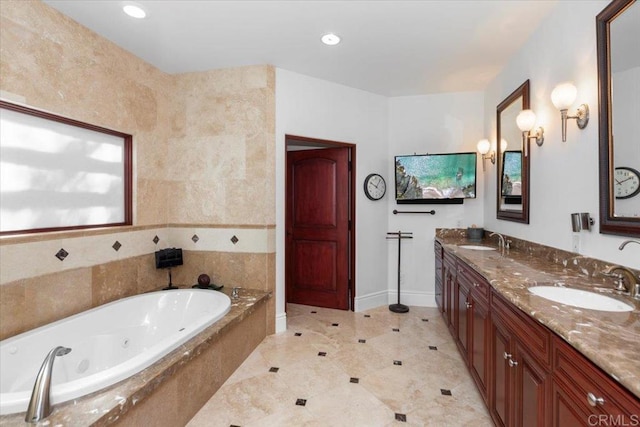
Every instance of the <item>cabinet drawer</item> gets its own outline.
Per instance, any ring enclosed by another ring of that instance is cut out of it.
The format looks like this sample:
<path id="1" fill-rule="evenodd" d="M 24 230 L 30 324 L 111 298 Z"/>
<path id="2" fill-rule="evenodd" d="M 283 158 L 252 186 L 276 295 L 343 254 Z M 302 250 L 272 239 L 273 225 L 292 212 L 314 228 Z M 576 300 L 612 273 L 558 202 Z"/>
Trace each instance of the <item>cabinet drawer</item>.
<path id="1" fill-rule="evenodd" d="M 497 316 L 507 325 L 509 325 L 511 331 L 525 346 L 530 354 L 541 364 L 543 368 L 551 369 L 551 345 L 552 333 L 543 326 L 511 304 L 503 299 L 497 292 L 493 291 L 491 294 L 491 299 L 492 315 Z"/>
<path id="2" fill-rule="evenodd" d="M 569 395 L 573 398 L 574 404 L 586 412 L 607 414 L 617 416 L 622 420 L 626 419 L 630 423 L 635 419 L 636 424 L 640 424 L 640 401 L 631 393 L 611 378 L 580 353 L 556 335 L 553 340 L 553 358 L 554 380 L 565 385 Z M 603 402 L 590 404 L 588 398 L 589 392 L 596 398 L 601 398 Z"/>
<path id="3" fill-rule="evenodd" d="M 458 274 L 459 280 L 463 280 L 467 282 L 472 290 L 474 299 L 479 299 L 488 305 L 489 298 L 490 286 L 486 279 L 474 270 L 467 266 L 466 264 L 458 263 Z"/>

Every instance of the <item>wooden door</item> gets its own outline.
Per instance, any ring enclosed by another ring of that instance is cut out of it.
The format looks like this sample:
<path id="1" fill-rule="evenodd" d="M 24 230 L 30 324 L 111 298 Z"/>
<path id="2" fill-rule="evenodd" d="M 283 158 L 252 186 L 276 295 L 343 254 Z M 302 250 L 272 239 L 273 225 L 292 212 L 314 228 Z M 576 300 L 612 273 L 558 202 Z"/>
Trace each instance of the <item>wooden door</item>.
<path id="1" fill-rule="evenodd" d="M 314 150 L 292 151 L 287 153 L 287 202 L 286 283 L 287 302 L 348 310 L 349 302 L 349 151 L 346 147 Z"/>
<path id="2" fill-rule="evenodd" d="M 457 275 L 457 285 L 456 283 L 457 293 L 456 297 L 457 303 L 456 312 L 457 322 L 457 344 L 465 363 L 468 363 L 468 345 L 469 312 L 471 305 L 469 298 L 469 289 L 462 275 Z"/>

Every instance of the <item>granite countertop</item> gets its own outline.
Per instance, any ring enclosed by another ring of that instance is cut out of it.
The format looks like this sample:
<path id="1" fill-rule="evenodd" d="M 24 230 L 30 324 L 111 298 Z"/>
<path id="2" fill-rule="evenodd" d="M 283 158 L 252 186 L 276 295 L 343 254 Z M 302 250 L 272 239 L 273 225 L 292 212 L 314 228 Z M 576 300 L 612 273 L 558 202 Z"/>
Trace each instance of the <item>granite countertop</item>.
<path id="1" fill-rule="evenodd" d="M 439 232 L 436 238 L 447 252 L 454 254 L 487 279 L 494 289 L 521 310 L 553 331 L 634 394 L 640 398 L 640 364 L 638 360 L 640 353 L 640 301 L 613 291 L 613 281 L 598 274 L 603 262 L 535 244 L 528 246 L 519 241 L 516 248 L 502 251 L 497 248 L 497 237 L 485 238 L 479 242 L 470 242 L 461 233 Z M 562 286 L 601 293 L 636 307 L 632 312 L 608 312 L 575 307 L 554 302 L 532 294 L 527 289 L 537 285 Z M 483 251 L 460 248 L 464 243 L 495 247 L 496 251 Z"/>
<path id="2" fill-rule="evenodd" d="M 220 334 L 253 313 L 256 307 L 265 302 L 270 296 L 269 292 L 240 287 L 238 299 L 231 299 L 230 311 L 222 318 L 182 345 L 147 368 L 122 381 L 97 392 L 66 402 L 55 405 L 52 414 L 37 425 L 68 425 L 103 426 L 111 424 L 117 420 L 142 399 L 149 395 L 168 379 L 183 365 L 197 356 L 217 340 Z M 22 413 L 0 416 L 0 426 L 25 426 L 24 411 Z M 232 289 L 222 288 L 229 296 Z"/>

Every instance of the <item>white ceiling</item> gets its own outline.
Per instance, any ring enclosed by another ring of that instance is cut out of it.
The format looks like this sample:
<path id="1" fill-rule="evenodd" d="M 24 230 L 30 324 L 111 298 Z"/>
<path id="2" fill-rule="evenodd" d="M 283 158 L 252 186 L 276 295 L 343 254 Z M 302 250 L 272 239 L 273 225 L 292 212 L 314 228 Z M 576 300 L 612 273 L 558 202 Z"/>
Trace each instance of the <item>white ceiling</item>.
<path id="1" fill-rule="evenodd" d="M 147 19 L 137 20 L 122 13 L 123 1 L 103 0 L 43 0 L 48 4 L 167 73 L 179 73 L 258 64 L 266 64 L 387 96 L 417 95 L 433 93 L 483 90 L 527 39 L 554 6 L 558 0 L 499 0 L 329 1 L 291 0 L 287 1 L 137 0 L 147 13 Z M 333 47 L 322 45 L 320 35 L 332 31 L 342 38 L 342 43 Z"/>

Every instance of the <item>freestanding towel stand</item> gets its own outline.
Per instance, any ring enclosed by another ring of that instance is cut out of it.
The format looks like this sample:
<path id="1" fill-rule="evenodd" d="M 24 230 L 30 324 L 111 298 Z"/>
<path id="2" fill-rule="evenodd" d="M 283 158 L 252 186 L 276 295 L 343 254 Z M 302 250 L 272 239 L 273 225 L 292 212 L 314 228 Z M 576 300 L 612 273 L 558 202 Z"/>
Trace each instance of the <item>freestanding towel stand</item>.
<path id="1" fill-rule="evenodd" d="M 396 313 L 406 313 L 409 311 L 409 307 L 405 305 L 400 303 L 400 293 L 401 271 L 401 243 L 403 239 L 412 239 L 412 232 L 405 232 L 399 231 L 397 232 L 387 232 L 387 239 L 398 240 L 398 273 L 397 280 L 398 284 L 397 295 L 397 304 L 393 304 L 389 305 L 389 310 Z"/>

